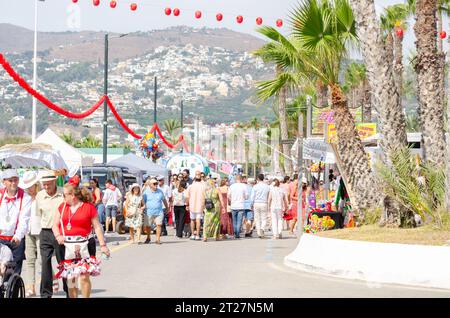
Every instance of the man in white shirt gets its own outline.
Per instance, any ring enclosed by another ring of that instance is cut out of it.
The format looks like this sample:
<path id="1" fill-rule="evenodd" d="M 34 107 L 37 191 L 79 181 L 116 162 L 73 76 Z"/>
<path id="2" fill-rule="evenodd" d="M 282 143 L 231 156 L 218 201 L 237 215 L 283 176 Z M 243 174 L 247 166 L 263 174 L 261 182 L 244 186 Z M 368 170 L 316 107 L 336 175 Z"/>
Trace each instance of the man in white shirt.
<path id="1" fill-rule="evenodd" d="M 259 174 L 257 178 L 259 183 L 253 187 L 251 196 L 250 200 L 253 207 L 254 212 L 254 216 L 257 234 L 260 238 L 264 238 L 264 230 L 267 225 L 269 211 L 268 210 L 268 198 L 270 190 L 270 186 L 265 183 L 263 174 Z"/>
<path id="2" fill-rule="evenodd" d="M 247 185 L 242 183 L 242 179 L 241 175 L 235 175 L 235 182 L 229 187 L 228 192 L 228 200 L 231 208 L 235 238 L 238 239 L 240 238 L 240 234 L 244 211 L 245 213 L 245 202 L 248 198 Z"/>
<path id="3" fill-rule="evenodd" d="M 106 189 L 102 200 L 105 206 L 106 217 L 105 230 L 105 234 L 107 234 L 109 229 L 109 225 L 112 218 L 112 231 L 116 233 L 116 219 L 118 211 L 119 202 L 122 198 L 122 195 L 119 189 L 114 186 L 111 180 L 107 180 L 105 183 Z"/>
<path id="4" fill-rule="evenodd" d="M 168 204 L 168 209 L 164 209 L 164 216 L 161 231 L 162 229 L 161 235 L 163 236 L 167 236 L 167 232 L 166 225 L 168 224 L 168 220 L 169 214 L 171 210 L 172 204 L 172 191 L 170 187 L 171 186 L 166 185 L 164 176 L 160 175 L 157 177 L 158 183 L 159 181 L 158 188 L 163 191 L 165 198 Z"/>
<path id="5" fill-rule="evenodd" d="M 0 191 L 0 244 L 4 244 L 11 249 L 13 256 L 13 260 L 16 264 L 15 273 L 21 274 L 23 260 L 25 259 L 25 236 L 28 230 L 31 211 L 31 197 L 18 187 L 19 181 L 19 177 L 15 169 L 9 169 L 2 172 L 2 180 L 5 188 Z"/>

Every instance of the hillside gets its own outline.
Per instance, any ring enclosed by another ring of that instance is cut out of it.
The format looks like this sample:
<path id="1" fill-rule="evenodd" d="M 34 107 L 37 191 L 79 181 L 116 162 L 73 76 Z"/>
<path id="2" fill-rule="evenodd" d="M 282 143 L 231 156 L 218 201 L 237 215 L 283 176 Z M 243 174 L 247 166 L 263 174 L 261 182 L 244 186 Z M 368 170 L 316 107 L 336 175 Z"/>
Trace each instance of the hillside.
<path id="1" fill-rule="evenodd" d="M 246 121 L 257 115 L 262 121 L 274 118 L 270 107 L 253 105 L 254 88 L 257 81 L 271 77 L 274 69 L 253 56 L 251 52 L 265 43 L 255 37 L 223 29 L 195 29 L 184 27 L 141 33 L 134 33 L 120 39 L 112 40 L 110 44 L 109 73 L 109 93 L 120 113 L 137 131 L 145 131 L 152 122 L 153 114 L 153 89 L 154 77 L 158 76 L 158 122 L 171 118 L 180 118 L 179 101 L 184 100 L 185 123 L 192 121 L 194 115 L 198 115 L 207 123 Z M 73 111 L 84 111 L 100 98 L 103 90 L 103 34 L 98 32 L 65 32 L 61 33 L 40 33 L 39 38 L 38 89 L 54 102 Z M 30 134 L 31 98 L 7 76 L 5 72 L 0 71 L 0 116 L 4 119 L 0 124 L 0 134 Z M 5 24 L 0 24 L 0 50 L 30 85 L 32 81 L 32 53 L 27 46 L 32 47 L 32 31 Z M 38 133 L 48 126 L 65 125 L 77 135 L 88 129 L 95 133 L 101 128 L 102 110 L 98 111 L 83 121 L 66 120 L 38 104 Z M 123 130 L 111 119 L 114 134 L 124 136 Z M 1 35 L 6 32 L 14 35 L 10 39 Z"/>

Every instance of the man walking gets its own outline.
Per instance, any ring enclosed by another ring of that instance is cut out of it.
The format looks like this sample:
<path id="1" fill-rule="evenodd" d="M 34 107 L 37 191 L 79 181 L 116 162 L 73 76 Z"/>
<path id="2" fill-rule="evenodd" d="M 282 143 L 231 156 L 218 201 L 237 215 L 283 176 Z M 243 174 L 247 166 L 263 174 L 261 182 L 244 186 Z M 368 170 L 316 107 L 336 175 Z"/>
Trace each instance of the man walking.
<path id="1" fill-rule="evenodd" d="M 151 239 L 151 227 L 154 222 L 156 225 L 156 244 L 161 244 L 160 240 L 161 234 L 161 229 L 163 221 L 164 215 L 163 204 L 167 211 L 168 207 L 168 204 L 165 198 L 162 190 L 158 188 L 158 182 L 154 177 L 149 181 L 150 187 L 145 190 L 143 194 L 143 199 L 145 204 L 146 212 L 144 215 L 144 225 L 147 229 L 147 238 L 145 242 L 146 244 L 150 243 Z"/>
<path id="2" fill-rule="evenodd" d="M 107 234 L 109 230 L 109 226 L 112 218 L 112 232 L 115 233 L 116 231 L 116 219 L 118 211 L 119 202 L 122 198 L 122 195 L 119 189 L 114 186 L 111 180 L 107 180 L 105 184 L 106 188 L 103 198 L 103 202 L 105 206 L 106 217 L 105 230 L 105 234 Z"/>
<path id="3" fill-rule="evenodd" d="M 264 238 L 264 231 L 267 225 L 269 211 L 268 210 L 268 199 L 270 190 L 270 186 L 265 183 L 263 174 L 259 174 L 257 177 L 258 181 L 257 185 L 253 187 L 250 200 L 253 207 L 254 213 L 254 217 L 256 225 L 257 234 L 260 238 Z"/>
<path id="4" fill-rule="evenodd" d="M 0 244 L 4 244 L 11 250 L 14 262 L 16 263 L 15 272 L 20 275 L 22 268 L 22 264 L 25 257 L 25 234 L 27 233 L 31 214 L 31 197 L 21 189 L 18 187 L 19 177 L 15 169 L 7 169 L 2 174 L 2 179 L 4 186 L 6 187 L 0 190 Z"/>
<path id="5" fill-rule="evenodd" d="M 40 178 L 43 188 L 36 196 L 36 213 L 41 219 L 40 246 L 42 264 L 40 294 L 41 298 L 51 298 L 53 294 L 53 284 L 52 257 L 54 253 L 59 264 L 63 259 L 62 250 L 57 242 L 52 230 L 54 214 L 58 209 L 60 205 L 64 202 L 63 192 L 63 188 L 57 188 L 55 174 L 51 170 L 42 174 Z M 66 279 L 63 279 L 63 287 L 68 298 L 68 292 Z"/>
<path id="6" fill-rule="evenodd" d="M 236 240 L 240 238 L 240 234 L 242 223 L 243 215 L 245 211 L 245 200 L 248 199 L 247 189 L 247 185 L 242 182 L 242 176 L 238 174 L 235 177 L 235 182 L 229 187 L 228 192 L 228 201 L 230 205 L 232 213 L 233 225 Z"/>
<path id="7" fill-rule="evenodd" d="M 247 191 L 247 198 L 244 203 L 244 227 L 245 237 L 250 237 L 252 236 L 253 226 L 254 215 L 250 198 L 252 190 L 253 184 L 248 180 L 247 175 L 242 175 L 242 183 L 246 185 Z"/>
<path id="8" fill-rule="evenodd" d="M 187 200 L 188 204 L 187 209 L 190 213 L 191 227 L 191 240 L 200 240 L 201 226 L 201 221 L 204 211 L 205 207 L 206 191 L 206 186 L 201 177 L 201 172 L 197 171 L 195 174 L 195 179 L 191 186 L 189 186 L 187 194 Z"/>
<path id="9" fill-rule="evenodd" d="M 190 173 L 189 169 L 184 169 L 182 173 L 183 175 L 184 180 L 185 180 L 188 185 L 191 185 L 193 182 L 192 178 L 190 178 Z"/>
<path id="10" fill-rule="evenodd" d="M 164 210 L 164 215 L 163 222 L 161 228 L 162 232 L 161 233 L 162 236 L 167 236 L 167 232 L 166 225 L 168 224 L 169 214 L 171 212 L 172 208 L 172 192 L 170 186 L 169 186 L 165 184 L 164 176 L 161 175 L 157 177 L 157 179 L 159 183 L 158 188 L 162 190 L 164 194 L 166 200 L 169 206 L 170 207 Z"/>

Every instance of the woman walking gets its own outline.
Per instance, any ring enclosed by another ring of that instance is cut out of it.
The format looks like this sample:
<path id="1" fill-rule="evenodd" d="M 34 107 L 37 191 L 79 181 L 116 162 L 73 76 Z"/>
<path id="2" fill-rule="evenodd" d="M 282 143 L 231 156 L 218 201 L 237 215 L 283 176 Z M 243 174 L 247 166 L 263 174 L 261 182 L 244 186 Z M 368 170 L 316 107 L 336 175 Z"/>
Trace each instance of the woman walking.
<path id="1" fill-rule="evenodd" d="M 282 232 L 283 221 L 282 223 L 283 212 L 287 210 L 289 204 L 288 203 L 287 197 L 284 191 L 280 187 L 280 181 L 277 179 L 275 179 L 274 184 L 269 193 L 268 203 L 269 205 L 271 215 L 272 227 L 273 239 L 282 239 L 281 231 Z"/>
<path id="2" fill-rule="evenodd" d="M 135 182 L 131 187 L 130 192 L 126 194 L 126 199 L 124 205 L 126 211 L 125 226 L 129 227 L 130 241 L 133 245 L 135 243 L 135 239 L 134 232 L 136 232 L 137 242 L 140 243 L 141 237 L 141 232 L 143 221 L 143 217 L 144 203 L 142 198 L 140 186 Z"/>
<path id="3" fill-rule="evenodd" d="M 25 238 L 25 258 L 26 275 L 25 280 L 26 287 L 25 297 L 29 298 L 30 297 L 36 296 L 35 286 L 36 282 L 36 268 L 40 268 L 40 262 L 41 258 L 40 251 L 40 243 L 39 236 L 41 229 L 41 220 L 40 216 L 36 214 L 36 195 L 40 190 L 38 173 L 32 171 L 25 172 L 19 185 L 19 187 L 26 191 L 32 197 L 31 212 L 31 216 L 30 218 L 28 232 Z"/>
<path id="4" fill-rule="evenodd" d="M 184 226 L 186 218 L 187 192 L 186 187 L 187 183 L 183 180 L 178 183 L 178 188 L 173 191 L 174 205 L 173 203 L 174 208 L 175 220 L 176 232 L 176 236 L 182 239 L 183 235 Z"/>
<path id="5" fill-rule="evenodd" d="M 229 179 L 225 178 L 221 180 L 219 189 L 218 190 L 222 200 L 222 207 L 220 215 L 220 220 L 221 226 L 220 233 L 222 238 L 229 236 L 230 237 L 234 237 L 234 232 L 233 228 L 232 215 L 230 210 L 229 212 L 228 199 L 228 180 Z"/>
<path id="6" fill-rule="evenodd" d="M 69 290 L 69 298 L 78 298 L 78 277 L 80 281 L 81 292 L 84 298 L 89 298 L 91 293 L 91 285 L 90 276 L 96 276 L 100 274 L 99 262 L 88 246 L 88 237 L 93 227 L 99 241 L 102 253 L 109 257 L 110 252 L 105 242 L 102 229 L 98 219 L 97 211 L 92 203 L 92 197 L 90 191 L 84 188 L 82 189 L 77 188 L 70 184 L 64 185 L 64 201 L 55 213 L 54 217 L 53 232 L 61 250 L 61 254 L 65 256 L 65 260 L 59 264 L 59 271 L 56 275 L 57 278 L 66 278 Z"/>
<path id="7" fill-rule="evenodd" d="M 206 205 L 204 218 L 203 231 L 203 241 L 206 242 L 208 238 L 214 237 L 216 240 L 220 240 L 220 219 L 222 203 L 222 199 L 218 191 L 214 185 L 214 181 L 210 179 L 207 183 L 206 198 Z"/>
<path id="8" fill-rule="evenodd" d="M 90 182 L 90 186 L 92 189 L 93 203 L 98 213 L 99 221 L 102 225 L 105 221 L 105 206 L 103 205 L 102 200 L 101 191 L 99 187 L 98 182 L 96 179 L 91 179 Z"/>

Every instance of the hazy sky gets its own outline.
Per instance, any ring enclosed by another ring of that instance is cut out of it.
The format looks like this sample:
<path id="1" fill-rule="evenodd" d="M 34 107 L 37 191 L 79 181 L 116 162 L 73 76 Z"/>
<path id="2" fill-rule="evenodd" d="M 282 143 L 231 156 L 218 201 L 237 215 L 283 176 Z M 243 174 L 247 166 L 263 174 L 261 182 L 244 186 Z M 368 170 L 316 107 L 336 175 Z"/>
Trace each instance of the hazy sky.
<path id="1" fill-rule="evenodd" d="M 280 18 L 284 20 L 284 26 L 281 30 L 284 34 L 289 32 L 287 20 L 289 13 L 298 2 L 297 0 L 116 0 L 117 6 L 114 10 L 109 7 L 109 0 L 100 0 L 100 7 L 94 7 L 91 0 L 79 0 L 77 5 L 72 4 L 72 0 L 45 0 L 45 2 L 39 2 L 38 27 L 39 31 L 74 31 L 85 30 L 123 32 L 143 31 L 181 25 L 185 25 L 193 27 L 225 27 L 237 31 L 258 35 L 255 31 L 255 18 L 261 16 L 264 20 L 265 24 L 274 25 L 276 20 Z M 10 23 L 34 30 L 34 6 L 35 0 L 0 0 L 0 23 Z M 382 8 L 395 3 L 402 3 L 404 0 L 375 0 L 377 9 L 380 13 Z M 165 7 L 178 8 L 182 11 L 180 17 L 167 16 L 163 13 Z M 412 48 L 414 44 L 413 30 L 409 30 L 405 36 L 406 49 Z M 198 20 L 194 18 L 194 10 L 201 10 L 203 14 L 202 18 Z M 223 21 L 219 23 L 215 20 L 215 16 L 219 11 L 224 15 Z M 138 3 L 138 9 L 134 13 L 129 9 L 132 2 Z M 237 24 L 235 19 L 236 15 L 242 15 L 245 23 Z"/>

